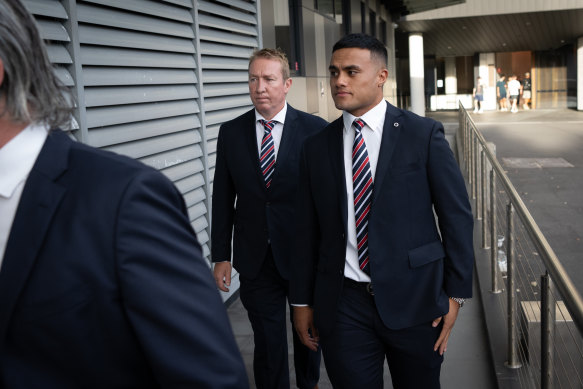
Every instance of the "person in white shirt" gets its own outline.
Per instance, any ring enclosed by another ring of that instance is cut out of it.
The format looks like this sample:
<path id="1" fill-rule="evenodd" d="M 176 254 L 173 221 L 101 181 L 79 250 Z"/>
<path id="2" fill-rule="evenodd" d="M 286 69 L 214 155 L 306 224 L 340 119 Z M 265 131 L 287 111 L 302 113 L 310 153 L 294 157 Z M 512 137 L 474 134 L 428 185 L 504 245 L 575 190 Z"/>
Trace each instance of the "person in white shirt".
<path id="1" fill-rule="evenodd" d="M 510 77 L 510 81 L 508 83 L 508 88 L 511 101 L 511 112 L 514 113 L 518 112 L 517 104 L 519 95 L 520 95 L 521 89 L 522 87 L 515 74 L 514 74 Z"/>

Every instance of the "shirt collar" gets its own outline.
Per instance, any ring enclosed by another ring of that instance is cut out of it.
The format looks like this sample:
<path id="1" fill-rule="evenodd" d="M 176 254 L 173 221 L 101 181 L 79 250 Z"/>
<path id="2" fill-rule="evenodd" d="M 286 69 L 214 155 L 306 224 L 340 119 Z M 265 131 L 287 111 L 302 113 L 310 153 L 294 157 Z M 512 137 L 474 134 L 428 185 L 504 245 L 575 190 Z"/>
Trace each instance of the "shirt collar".
<path id="1" fill-rule="evenodd" d="M 41 150 L 48 135 L 48 129 L 45 125 L 31 124 L 24 129 L 0 149 L 0 196 L 10 198 L 19 184 L 27 178 Z"/>
<path id="2" fill-rule="evenodd" d="M 280 111 L 270 120 L 273 120 L 279 123 L 284 124 L 288 106 L 286 101 L 281 111 Z M 266 120 L 255 108 L 255 114 L 256 122 L 260 120 Z"/>
<path id="3" fill-rule="evenodd" d="M 344 131 L 348 131 L 351 127 L 353 122 L 356 118 L 361 118 L 366 124 L 370 128 L 374 131 L 382 130 L 384 125 L 387 106 L 385 100 L 381 98 L 381 101 L 375 106 L 364 114 L 358 117 L 351 114 L 344 110 L 342 116 L 343 114 Z"/>

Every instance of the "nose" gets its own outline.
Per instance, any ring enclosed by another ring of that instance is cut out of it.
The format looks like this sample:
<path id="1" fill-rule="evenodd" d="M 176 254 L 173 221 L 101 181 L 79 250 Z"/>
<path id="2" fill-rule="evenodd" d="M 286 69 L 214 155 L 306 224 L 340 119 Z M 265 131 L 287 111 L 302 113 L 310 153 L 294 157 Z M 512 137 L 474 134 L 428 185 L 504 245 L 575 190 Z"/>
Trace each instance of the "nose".
<path id="1" fill-rule="evenodd" d="M 265 82 L 260 78 L 258 78 L 255 84 L 255 91 L 258 92 L 263 92 L 265 89 Z"/>
<path id="2" fill-rule="evenodd" d="M 341 72 L 336 76 L 334 77 L 330 77 L 330 83 L 331 87 L 341 87 L 346 86 L 346 79 L 345 75 Z"/>

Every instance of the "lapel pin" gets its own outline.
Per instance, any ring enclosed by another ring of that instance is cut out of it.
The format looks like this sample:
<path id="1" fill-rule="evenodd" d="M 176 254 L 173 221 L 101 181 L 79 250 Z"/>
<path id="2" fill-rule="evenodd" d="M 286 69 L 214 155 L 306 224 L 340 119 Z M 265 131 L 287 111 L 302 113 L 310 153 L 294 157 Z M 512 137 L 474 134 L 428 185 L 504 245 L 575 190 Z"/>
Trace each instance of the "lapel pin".
<path id="1" fill-rule="evenodd" d="M 394 124 L 394 127 L 398 127 L 399 125 L 398 121 L 397 123 L 396 121 Z"/>

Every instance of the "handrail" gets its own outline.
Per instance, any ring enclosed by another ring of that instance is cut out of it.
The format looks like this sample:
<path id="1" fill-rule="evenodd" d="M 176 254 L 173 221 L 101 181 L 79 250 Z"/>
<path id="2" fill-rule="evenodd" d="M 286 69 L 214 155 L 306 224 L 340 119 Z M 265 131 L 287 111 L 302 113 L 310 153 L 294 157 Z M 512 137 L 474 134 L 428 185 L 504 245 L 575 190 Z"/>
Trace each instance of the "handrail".
<path id="1" fill-rule="evenodd" d="M 559 291 L 572 318 L 580 333 L 583 334 L 583 299 L 576 289 L 573 283 L 551 247 L 536 223 L 497 159 L 488 146 L 485 139 L 468 113 L 461 103 L 459 104 L 460 114 L 460 124 L 462 115 L 465 120 L 469 120 L 471 130 L 474 136 L 482 147 L 489 162 L 506 190 L 512 204 L 516 213 L 524 224 L 526 230 L 533 241 L 542 258 L 542 260 L 548 271 L 553 281 L 554 285 Z M 473 180 L 478 180 L 475 176 Z"/>

